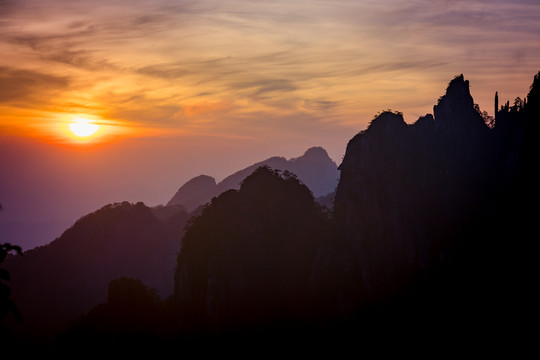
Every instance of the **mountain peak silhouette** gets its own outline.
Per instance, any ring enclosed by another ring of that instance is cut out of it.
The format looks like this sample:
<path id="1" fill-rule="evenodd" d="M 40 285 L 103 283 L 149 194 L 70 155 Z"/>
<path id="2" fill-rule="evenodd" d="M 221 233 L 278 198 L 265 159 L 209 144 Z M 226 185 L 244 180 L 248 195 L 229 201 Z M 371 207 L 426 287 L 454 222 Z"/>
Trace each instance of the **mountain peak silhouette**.
<path id="1" fill-rule="evenodd" d="M 464 79 L 463 73 L 453 79 L 449 84 L 444 95 L 440 97 L 437 104 L 433 108 L 436 127 L 439 133 L 445 133 L 451 137 L 457 135 L 476 136 L 478 132 L 482 132 L 489 129 L 475 104 L 470 91 L 469 81 Z"/>
<path id="2" fill-rule="evenodd" d="M 167 206 L 178 205 L 182 205 L 186 207 L 186 209 L 192 210 L 204 203 L 209 202 L 214 195 L 215 197 L 215 189 L 217 184 L 214 178 L 207 175 L 200 175 L 191 179 L 181 186 L 175 195 L 171 198 L 167 204 Z"/>
<path id="3" fill-rule="evenodd" d="M 248 334 L 266 338 L 273 347 L 284 334 L 296 341 L 301 335 L 313 343 L 375 338 L 382 341 L 426 339 L 430 336 L 447 340 L 457 330 L 472 337 L 480 333 L 507 339 L 503 329 L 520 329 L 519 321 L 533 313 L 536 264 L 534 240 L 536 213 L 530 210 L 537 192 L 538 127 L 540 92 L 540 72 L 535 78 L 525 103 L 517 100 L 515 108 L 500 108 L 493 127 L 488 126 L 469 92 L 469 84 L 461 74 L 453 79 L 433 111 L 407 126 L 400 112 L 385 111 L 377 115 L 367 127 L 348 142 L 331 215 L 314 201 L 314 185 L 307 179 L 337 178 L 335 165 L 323 148 L 313 147 L 297 158 L 273 157 L 232 174 L 219 184 L 209 175 L 195 177 L 179 189 L 185 198 L 200 189 L 216 194 L 198 215 L 188 214 L 181 206 L 149 208 L 143 204 L 114 203 L 84 217 L 52 243 L 9 260 L 5 267 L 13 276 L 13 299 L 20 308 L 23 319 L 56 325 L 54 331 L 105 296 L 108 279 L 111 297 L 105 307 L 99 306 L 70 334 L 87 346 L 118 339 L 122 346 L 171 335 L 176 350 L 200 333 L 205 345 L 223 333 L 227 344 L 245 341 Z M 173 295 L 161 303 L 152 288 L 168 294 L 174 286 Z M 155 313 L 136 304 L 155 306 Z M 204 338 L 206 329 L 212 337 Z"/>
<path id="4" fill-rule="evenodd" d="M 329 157 L 327 151 L 322 147 L 312 147 L 308 149 L 307 149 L 301 158 L 311 159 L 314 160 L 321 159 L 325 160 L 330 158 Z"/>
<path id="5" fill-rule="evenodd" d="M 408 126 L 405 122 L 401 113 L 397 112 L 388 111 L 384 111 L 372 120 L 368 128 L 370 132 L 371 131 L 382 131 L 384 128 L 384 131 L 391 131 L 399 129 Z"/>
<path id="6" fill-rule="evenodd" d="M 294 173 L 313 193 L 317 197 L 325 195 L 334 191 L 337 185 L 339 174 L 336 164 L 328 155 L 325 149 L 321 147 L 310 147 L 302 156 L 288 160 L 286 158 L 275 156 L 249 166 L 230 175 L 217 184 L 213 178 L 205 175 L 198 176 L 190 180 L 182 186 L 167 204 L 168 206 L 181 204 L 185 206 L 189 211 L 193 211 L 200 206 L 209 203 L 211 199 L 230 189 L 239 189 L 243 180 L 259 167 L 264 166 L 269 166 L 270 168 Z"/>

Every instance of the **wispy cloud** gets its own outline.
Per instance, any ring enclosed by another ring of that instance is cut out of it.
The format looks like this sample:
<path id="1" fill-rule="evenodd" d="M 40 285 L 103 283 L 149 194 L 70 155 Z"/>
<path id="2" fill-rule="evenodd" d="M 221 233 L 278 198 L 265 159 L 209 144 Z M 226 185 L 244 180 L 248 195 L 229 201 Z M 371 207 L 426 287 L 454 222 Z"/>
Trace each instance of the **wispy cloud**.
<path id="1" fill-rule="evenodd" d="M 173 80 L 184 76 L 190 74 L 191 72 L 181 65 L 176 65 L 148 65 L 136 70 L 135 71 L 141 74 L 163 79 Z"/>
<path id="2" fill-rule="evenodd" d="M 240 90 L 248 90 L 249 94 L 257 97 L 262 96 L 267 96 L 271 93 L 278 92 L 282 93 L 285 92 L 287 93 L 295 90 L 299 87 L 295 86 L 292 81 L 288 79 L 270 78 L 260 78 L 255 80 L 250 81 L 238 82 L 233 82 L 229 84 L 230 88 Z"/>
<path id="3" fill-rule="evenodd" d="M 66 90 L 69 85 L 69 78 L 56 76 L 35 71 L 8 67 L 0 67 L 0 103 L 7 103 L 18 106 L 42 107 L 47 103 L 51 103 L 55 96 L 59 96 L 61 91 Z"/>
<path id="4" fill-rule="evenodd" d="M 304 102 L 303 107 L 310 110 L 321 111 L 325 111 L 333 108 L 337 106 L 339 106 L 339 102 L 335 101 L 323 100 L 318 99 L 316 100 L 311 100 L 307 99 L 309 100 L 304 100 Z"/>
<path id="5" fill-rule="evenodd" d="M 48 100 L 59 111 L 83 110 L 129 123 L 172 128 L 205 127 L 221 131 L 242 121 L 247 128 L 265 126 L 272 132 L 285 123 L 278 118 L 299 119 L 296 124 L 322 129 L 327 123 L 358 126 L 360 120 L 366 122 L 379 110 L 390 107 L 415 115 L 428 113 L 448 80 L 462 72 L 485 90 L 472 94 L 481 105 L 490 101 L 495 85 L 510 78 L 514 81 L 499 91 L 509 93 L 526 87 L 539 67 L 540 5 L 537 1 L 440 0 L 386 1 L 365 0 L 317 1 L 313 0 L 260 2 L 247 0 L 203 1 L 73 1 L 2 0 L 0 8 L 6 15 L 0 21 L 0 50 L 9 55 L 2 59 L 0 78 L 11 90 L 0 89 L 0 101 L 27 108 L 46 100 L 42 94 L 59 94 Z M 265 116 L 266 122 L 248 121 L 247 116 Z"/>

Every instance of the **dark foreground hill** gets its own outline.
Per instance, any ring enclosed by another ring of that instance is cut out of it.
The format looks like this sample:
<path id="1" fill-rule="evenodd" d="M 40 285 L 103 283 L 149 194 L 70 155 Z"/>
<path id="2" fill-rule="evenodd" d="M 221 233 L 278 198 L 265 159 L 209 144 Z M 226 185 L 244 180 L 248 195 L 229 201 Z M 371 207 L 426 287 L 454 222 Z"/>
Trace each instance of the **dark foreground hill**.
<path id="1" fill-rule="evenodd" d="M 108 286 L 111 281 L 121 277 L 132 277 L 140 279 L 153 288 L 163 297 L 169 296 L 173 288 L 173 276 L 180 239 L 189 216 L 183 207 L 149 208 L 142 203 L 132 204 L 125 202 L 108 205 L 82 218 L 50 244 L 25 252 L 24 255 L 11 258 L 6 262 L 6 267 L 11 275 L 12 298 L 21 313 L 23 320 L 17 327 L 19 331 L 29 336 L 44 337 L 53 337 L 61 330 L 65 329 L 70 321 L 75 319 L 106 299 Z"/>
<path id="2" fill-rule="evenodd" d="M 313 266 L 317 253 L 328 230 L 325 215 L 315 201 L 308 188 L 293 175 L 286 172 L 282 175 L 266 167 L 260 167 L 244 180 L 239 190 L 230 190 L 220 195 L 192 223 L 183 239 L 175 276 L 175 297 L 181 307 L 185 307 L 191 321 L 220 329 L 234 326 L 269 325 L 302 316 L 309 301 L 309 289 Z"/>

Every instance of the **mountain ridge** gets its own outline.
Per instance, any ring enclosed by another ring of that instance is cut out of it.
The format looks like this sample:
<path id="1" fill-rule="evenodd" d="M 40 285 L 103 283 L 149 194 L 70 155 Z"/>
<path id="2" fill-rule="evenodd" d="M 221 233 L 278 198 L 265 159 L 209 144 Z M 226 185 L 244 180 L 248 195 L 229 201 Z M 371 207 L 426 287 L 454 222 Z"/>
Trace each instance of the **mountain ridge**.
<path id="1" fill-rule="evenodd" d="M 135 204 L 123 202 L 109 204 L 80 218 L 59 237 L 50 243 L 24 252 L 24 256 L 10 258 L 5 264 L 12 276 L 13 298 L 23 315 L 24 320 L 22 330 L 33 336 L 46 336 L 62 329 L 72 320 L 86 312 L 97 303 L 104 301 L 107 287 L 110 281 L 122 276 L 138 278 L 157 290 L 160 296 L 166 297 L 172 292 L 175 261 L 184 227 L 190 216 L 181 206 L 150 208 L 140 202 Z"/>
<path id="2" fill-rule="evenodd" d="M 185 206 L 189 211 L 193 211 L 198 207 L 207 203 L 214 197 L 230 189 L 239 189 L 241 182 L 256 169 L 261 166 L 268 166 L 273 169 L 286 170 L 296 174 L 301 181 L 307 185 L 316 197 L 326 195 L 335 190 L 339 177 L 336 164 L 322 147 L 311 147 L 305 151 L 303 155 L 288 160 L 284 157 L 275 156 L 256 163 L 237 171 L 226 177 L 217 184 L 215 179 L 207 175 L 199 175 L 189 180 L 183 185 L 179 189 L 171 199 L 167 202 L 167 206 L 181 204 Z"/>
<path id="3" fill-rule="evenodd" d="M 341 174 L 335 195 L 332 213 L 316 203 L 313 193 L 292 171 L 260 166 L 240 182 L 240 189 L 229 189 L 212 198 L 209 204 L 190 214 L 181 205 L 150 208 L 141 203 L 111 204 L 79 220 L 56 241 L 21 258 L 13 257 L 6 264 L 13 277 L 13 299 L 21 304 L 21 316 L 36 306 L 58 325 L 77 316 L 69 306 L 93 283 L 92 298 L 79 311 L 86 312 L 91 302 L 102 302 L 72 323 L 65 338 L 80 346 L 97 343 L 138 344 L 140 340 L 162 338 L 175 344 L 200 336 L 205 345 L 209 339 L 250 340 L 262 335 L 270 343 L 288 336 L 297 339 L 303 336 L 309 341 L 378 340 L 387 344 L 389 340 L 452 339 L 456 332 L 476 337 L 480 333 L 497 340 L 520 328 L 519 319 L 528 318 L 533 300 L 536 262 L 531 239 L 537 219 L 530 209 L 537 192 L 536 165 L 539 149 L 535 141 L 540 111 L 540 72 L 535 76 L 525 103 L 497 108 L 494 126 L 490 127 L 473 101 L 468 84 L 461 75 L 453 79 L 431 113 L 408 125 L 400 112 L 385 111 L 377 115 L 367 128 L 350 138 L 339 170 Z M 95 288 L 95 274 L 103 274 L 103 268 L 118 266 L 127 259 L 136 266 L 137 272 L 112 272 L 108 299 L 104 301 L 107 289 L 103 275 Z M 172 295 L 161 302 L 146 285 L 172 287 Z M 140 334 L 141 324 L 132 319 L 148 319 L 158 315 L 148 333 Z M 152 281 L 158 267 L 171 283 Z M 325 157 L 320 149 L 313 149 L 305 159 Z M 23 302 L 24 285 L 34 287 Z M 215 180 L 204 176 L 200 179 L 213 188 Z M 62 319 L 55 319 L 61 303 Z M 20 264 L 33 264 L 32 272 Z M 114 315 L 127 309 L 125 317 Z M 152 265 L 142 260 L 153 258 Z M 288 161 L 277 156 L 276 162 Z M 142 282 L 125 276 L 142 278 Z"/>

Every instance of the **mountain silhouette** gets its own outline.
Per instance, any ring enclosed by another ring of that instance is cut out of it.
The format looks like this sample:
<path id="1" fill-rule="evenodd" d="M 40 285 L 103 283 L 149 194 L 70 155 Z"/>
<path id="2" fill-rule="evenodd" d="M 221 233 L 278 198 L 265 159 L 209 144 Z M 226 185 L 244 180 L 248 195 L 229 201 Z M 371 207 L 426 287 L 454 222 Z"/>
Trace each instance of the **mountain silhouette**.
<path id="1" fill-rule="evenodd" d="M 212 177 L 205 175 L 201 175 L 191 179 L 182 186 L 167 204 L 168 206 L 180 204 L 184 205 L 189 211 L 193 211 L 198 207 L 208 203 L 211 199 L 228 190 L 233 189 L 239 189 L 241 182 L 255 170 L 261 166 L 268 166 L 273 169 L 288 171 L 295 174 L 313 193 L 315 197 L 326 195 L 334 191 L 337 185 L 339 174 L 335 161 L 331 160 L 326 151 L 321 147 L 311 147 L 302 156 L 288 160 L 282 157 L 272 157 L 260 162 L 254 164 L 232 174 L 218 183 Z"/>
<path id="2" fill-rule="evenodd" d="M 324 233 L 325 216 L 315 201 L 309 189 L 292 174 L 287 172 L 281 173 L 268 167 L 259 167 L 243 181 L 239 190 L 229 190 L 214 199 L 190 225 L 183 239 L 175 276 L 175 297 L 191 319 L 219 328 L 232 326 L 267 325 L 301 314 L 308 301 L 308 285 L 314 260 Z"/>
<path id="3" fill-rule="evenodd" d="M 405 281 L 437 260 L 451 231 L 483 203 L 483 193 L 488 192 L 490 181 L 495 175 L 487 156 L 493 147 L 489 137 L 490 130 L 474 107 L 468 84 L 461 75 L 451 81 L 445 94 L 434 108 L 435 116 L 427 115 L 411 125 L 406 124 L 400 113 L 384 112 L 377 116 L 366 129 L 351 140 L 340 168 L 341 176 L 335 199 L 335 216 L 354 250 L 354 255 L 362 265 L 363 279 L 367 293 L 377 298 L 394 289 L 395 282 Z"/>
<path id="4" fill-rule="evenodd" d="M 533 95 L 540 84 L 536 75 L 525 107 L 514 112 L 504 109 L 497 113 L 494 128 L 490 128 L 470 95 L 468 82 L 460 74 L 450 82 L 446 92 L 434 107 L 434 116 L 429 114 L 410 125 L 405 124 L 401 113 L 383 112 L 374 119 L 366 130 L 361 132 L 350 141 L 340 169 L 341 175 L 335 198 L 334 217 L 343 245 L 342 256 L 351 264 L 346 270 L 355 291 L 349 291 L 349 314 L 371 310 L 384 305 L 385 319 L 425 322 L 422 326 L 439 326 L 445 322 L 452 326 L 460 323 L 471 323 L 492 334 L 500 331 L 508 312 L 516 310 L 521 302 L 508 293 L 500 294 L 501 280 L 512 278 L 522 286 L 516 293 L 522 293 L 531 279 L 530 260 L 526 249 L 531 247 L 523 230 L 532 230 L 525 199 L 533 194 L 535 186 L 530 182 L 531 168 L 530 156 L 539 150 L 529 147 L 535 140 L 524 140 L 539 121 L 532 112 L 540 100 Z M 432 324 L 434 313 L 441 323 Z"/>
<path id="5" fill-rule="evenodd" d="M 175 282 L 175 296 L 181 309 L 212 329 L 250 324 L 253 330 L 287 324 L 325 324 L 322 338 L 337 340 L 341 335 L 368 338 L 393 326 L 391 336 L 432 336 L 431 328 L 447 335 L 456 325 L 466 335 L 472 330 L 461 325 L 468 323 L 490 335 L 502 336 L 510 314 L 525 302 L 509 293 L 500 294 L 501 279 L 515 278 L 520 287 L 510 286 L 518 293 L 528 295 L 533 273 L 530 252 L 531 245 L 523 231 L 531 231 L 533 222 L 526 210 L 526 194 L 531 194 L 532 155 L 537 149 L 524 139 L 537 121 L 534 111 L 538 99 L 528 95 L 526 104 L 507 117 L 512 130 L 503 132 L 474 103 L 467 81 L 460 74 L 450 82 L 445 93 L 434 107 L 434 114 L 427 114 L 411 125 L 405 122 L 401 113 L 385 111 L 376 116 L 367 128 L 351 139 L 340 168 L 341 174 L 335 197 L 333 216 L 329 221 L 322 213 L 309 219 L 309 227 L 302 225 L 306 220 L 297 214 L 314 214 L 307 196 L 305 202 L 293 198 L 287 187 L 279 182 L 289 181 L 262 167 L 246 179 L 238 191 L 230 190 L 214 200 L 188 228 L 179 254 Z M 280 255 L 293 251 L 306 254 L 304 260 L 280 261 Z M 536 76 L 529 94 L 535 94 L 539 82 Z M 409 324 L 417 324 L 416 332 L 406 333 Z M 290 298 L 301 299 L 300 306 L 288 302 Z M 287 284 L 296 290 L 286 297 Z M 278 275 L 284 273 L 291 277 L 290 283 Z M 285 210 L 300 209 L 283 217 Z"/>
<path id="6" fill-rule="evenodd" d="M 191 179 L 179 188 L 177 192 L 167 204 L 167 206 L 176 205 L 182 205 L 186 207 L 186 209 L 194 210 L 200 206 L 209 202 L 216 195 L 217 189 L 217 185 L 215 179 L 206 175 L 201 175 Z"/>
<path id="7" fill-rule="evenodd" d="M 140 279 L 150 287 L 157 289 L 159 295 L 165 297 L 172 293 L 175 263 L 183 228 L 190 216 L 182 206 L 149 208 L 142 203 L 133 204 L 124 202 L 108 205 L 80 219 L 60 236 L 49 244 L 24 252 L 24 256 L 11 258 L 6 261 L 6 267 L 12 275 L 13 300 L 19 308 L 24 322 L 20 323 L 21 331 L 27 332 L 31 335 L 50 336 L 67 326 L 68 322 L 75 319 L 105 299 L 107 287 L 112 280 L 122 277 L 131 277 Z"/>
<path id="8" fill-rule="evenodd" d="M 251 340 L 264 339 L 264 346 L 284 345 L 283 339 L 294 339 L 295 344 L 326 344 L 332 346 L 378 346 L 400 342 L 421 346 L 425 343 L 454 344 L 456 334 L 476 340 L 480 334 L 493 341 L 507 341 L 515 334 L 526 339 L 521 321 L 529 318 L 535 306 L 536 263 L 534 247 L 535 206 L 538 192 L 536 164 L 540 150 L 536 139 L 540 115 L 540 73 L 536 74 L 527 97 L 499 106 L 496 94 L 495 117 L 490 117 L 475 104 L 463 74 L 453 78 L 431 113 L 408 125 L 400 112 L 383 111 L 347 143 L 331 213 L 314 199 L 314 190 L 299 175 L 279 167 L 294 163 L 299 172 L 328 158 L 323 148 L 313 148 L 297 159 L 270 158 L 273 165 L 250 167 L 235 173 L 218 184 L 209 176 L 200 176 L 185 184 L 177 194 L 186 207 L 201 204 L 193 217 L 180 205 L 150 208 L 142 204 L 112 204 L 86 216 L 49 245 L 6 260 L 5 267 L 11 275 L 12 300 L 33 326 L 54 323 L 56 333 L 70 320 L 76 320 L 62 335 L 60 344 L 133 346 L 148 340 L 151 347 L 163 340 L 186 350 L 191 342 L 197 350 L 211 343 L 218 352 L 223 344 L 253 344 Z M 157 295 L 172 295 L 161 301 Z"/>

